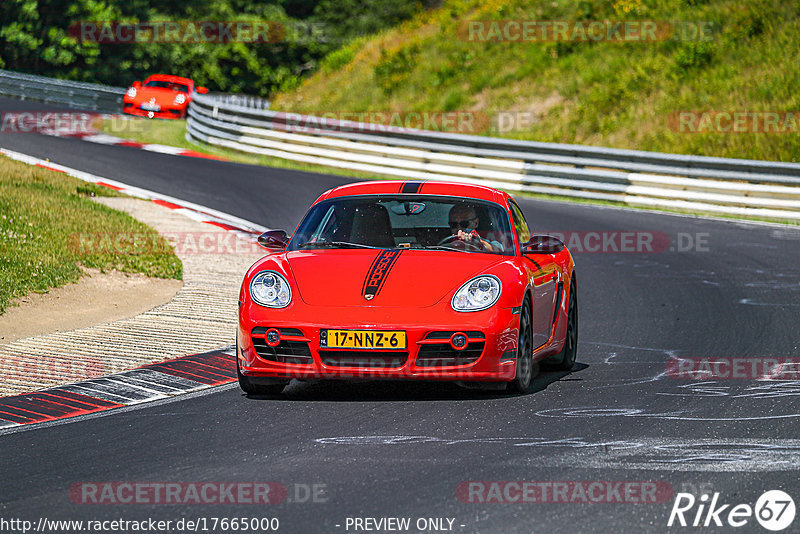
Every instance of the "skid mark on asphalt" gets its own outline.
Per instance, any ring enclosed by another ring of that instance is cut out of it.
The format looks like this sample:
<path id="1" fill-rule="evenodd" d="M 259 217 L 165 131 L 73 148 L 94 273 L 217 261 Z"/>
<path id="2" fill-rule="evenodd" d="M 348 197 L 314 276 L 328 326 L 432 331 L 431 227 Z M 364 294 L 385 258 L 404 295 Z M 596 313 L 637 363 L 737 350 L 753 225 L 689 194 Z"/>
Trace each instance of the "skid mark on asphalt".
<path id="1" fill-rule="evenodd" d="M 457 439 L 452 439 L 429 436 L 400 435 L 379 436 L 352 436 L 321 438 L 314 439 L 317 443 L 326 444 L 349 445 L 386 445 L 429 444 L 439 444 L 448 446 L 474 444 L 501 444 L 519 447 L 546 447 L 550 446 L 572 448 L 595 448 L 600 447 L 612 449 L 638 447 L 640 443 L 633 441 L 613 441 L 593 442 L 577 437 L 558 439 L 519 437 L 488 437 Z"/>
<path id="2" fill-rule="evenodd" d="M 753 299 L 747 298 L 743 298 L 738 301 L 738 303 L 744 305 L 757 306 L 780 307 L 796 307 L 800 306 L 800 303 L 778 303 L 760 302 Z"/>
<path id="3" fill-rule="evenodd" d="M 401 447 L 414 446 L 414 461 L 420 461 L 427 451 L 439 458 L 441 454 L 438 447 L 455 448 L 451 455 L 479 455 L 478 450 L 487 447 L 525 447 L 536 448 L 536 454 L 527 462 L 533 465 L 625 469 L 638 469 L 681 471 L 792 471 L 800 469 L 800 440 L 778 439 L 755 440 L 734 438 L 729 439 L 641 438 L 632 440 L 596 441 L 575 437 L 554 440 L 534 437 L 487 437 L 456 439 L 418 435 L 346 436 L 316 438 L 314 443 L 332 447 L 357 447 L 359 458 L 368 458 L 371 450 L 385 446 Z M 515 465 L 519 465 L 519 458 L 514 458 Z M 570 449 L 570 454 L 564 454 L 564 449 Z"/>
<path id="4" fill-rule="evenodd" d="M 610 350 L 602 356 L 604 365 L 620 365 L 658 363 L 663 370 L 657 373 L 646 376 L 617 379 L 613 378 L 605 379 L 605 384 L 592 386 L 597 389 L 628 387 L 662 381 L 663 391 L 655 391 L 654 395 L 697 398 L 756 399 L 769 399 L 800 396 L 800 381 L 787 379 L 761 378 L 719 381 L 699 378 L 688 383 L 682 383 L 683 379 L 672 379 L 667 368 L 678 369 L 682 359 L 674 349 L 653 348 L 598 342 L 581 342 L 582 344 L 591 345 Z M 605 416 L 611 415 L 681 419 L 689 421 L 728 421 L 774 419 L 783 419 L 800 417 L 798 413 L 789 413 L 770 416 L 743 418 L 718 418 L 697 416 L 683 412 L 650 414 L 634 408 L 626 408 L 624 413 L 601 414 Z M 715 409 L 709 409 L 709 413 L 716 413 Z M 578 416 L 576 412 L 572 417 Z"/>
<path id="5" fill-rule="evenodd" d="M 602 363 L 606 365 L 621 365 L 630 366 L 630 364 L 656 364 L 663 370 L 651 375 L 629 378 L 612 378 L 604 379 L 604 384 L 593 386 L 597 389 L 625 387 L 655 382 L 667 376 L 665 363 L 674 358 L 678 358 L 678 350 L 674 349 L 653 348 L 601 342 L 580 341 L 580 345 L 591 345 L 601 349 Z"/>
<path id="6" fill-rule="evenodd" d="M 767 280 L 761 280 L 745 283 L 744 287 L 758 288 L 761 289 L 783 291 L 783 290 L 796 291 L 800 291 L 800 282 L 796 281 L 790 281 L 786 282 L 776 279 L 769 279 Z"/>
<path id="7" fill-rule="evenodd" d="M 9 429 L 29 424 L 53 421 L 159 400 L 233 382 L 235 378 L 235 352 L 231 346 L 218 350 L 145 366 L 105 377 L 55 387 L 32 393 L 0 398 L 0 429 Z"/>
<path id="8" fill-rule="evenodd" d="M 677 386 L 677 392 L 658 392 L 655 394 L 669 396 L 706 397 L 753 398 L 761 398 L 766 399 L 795 396 L 800 396 L 800 381 L 777 381 L 765 380 L 755 385 L 749 384 L 724 385 L 715 381 L 706 381 Z"/>
<path id="9" fill-rule="evenodd" d="M 665 378 L 675 378 L 679 380 L 689 380 L 689 378 L 678 378 L 670 375 L 669 368 L 673 372 L 681 367 L 681 362 L 692 359 L 679 356 L 676 349 L 651 348 L 609 343 L 581 341 L 581 345 L 593 345 L 609 351 L 602 355 L 604 365 L 621 365 L 658 363 L 664 370 L 650 376 L 615 379 L 607 379 L 608 384 L 594 386 L 598 389 L 627 386 L 655 382 Z M 800 394 L 800 381 L 788 379 L 788 373 L 795 370 L 793 364 L 786 363 L 783 369 L 784 375 L 779 376 L 766 374 L 762 377 L 749 380 L 738 380 L 736 386 L 718 385 L 712 380 L 704 380 L 674 387 L 680 388 L 678 392 L 658 392 L 659 395 L 690 396 L 722 396 L 727 395 L 734 398 L 771 398 L 785 396 L 794 396 Z M 710 368 L 693 371 L 692 379 L 714 378 Z M 705 377 L 704 372 L 708 373 Z"/>
<path id="10" fill-rule="evenodd" d="M 800 413 L 791 413 L 772 415 L 754 416 L 718 417 L 699 415 L 695 412 L 689 411 L 650 412 L 639 408 L 615 408 L 589 407 L 558 408 L 539 411 L 535 415 L 545 417 L 562 418 L 566 417 L 575 418 L 618 417 L 650 418 L 655 419 L 689 421 L 712 421 L 716 422 L 725 421 L 733 422 L 746 421 L 755 421 L 796 418 L 800 417 Z"/>

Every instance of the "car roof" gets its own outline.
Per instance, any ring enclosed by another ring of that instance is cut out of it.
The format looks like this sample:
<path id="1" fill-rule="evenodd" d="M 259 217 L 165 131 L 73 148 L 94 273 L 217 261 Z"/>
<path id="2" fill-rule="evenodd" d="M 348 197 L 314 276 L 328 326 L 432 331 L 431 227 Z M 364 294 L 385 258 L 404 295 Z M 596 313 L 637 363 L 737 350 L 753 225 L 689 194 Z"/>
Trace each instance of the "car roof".
<path id="1" fill-rule="evenodd" d="M 192 80 L 188 78 L 172 75 L 159 74 L 155 74 L 148 77 L 145 81 L 154 80 L 166 81 L 186 84 L 189 85 L 193 84 Z"/>
<path id="2" fill-rule="evenodd" d="M 452 182 L 428 181 L 416 181 L 383 180 L 379 181 L 359 182 L 337 187 L 326 192 L 317 201 L 325 199 L 357 195 L 366 195 L 397 194 L 402 193 L 413 194 L 452 196 L 491 201 L 507 206 L 507 200 L 511 197 L 506 193 L 496 189 L 481 185 Z"/>

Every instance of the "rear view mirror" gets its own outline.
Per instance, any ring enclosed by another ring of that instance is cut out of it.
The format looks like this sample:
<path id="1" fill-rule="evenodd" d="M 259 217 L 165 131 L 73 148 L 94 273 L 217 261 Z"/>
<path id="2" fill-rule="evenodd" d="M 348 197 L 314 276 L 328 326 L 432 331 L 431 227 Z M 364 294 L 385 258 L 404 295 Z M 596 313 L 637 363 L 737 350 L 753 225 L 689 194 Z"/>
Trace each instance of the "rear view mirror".
<path id="1" fill-rule="evenodd" d="M 404 202 L 391 206 L 390 208 L 392 212 L 398 215 L 414 215 L 422 213 L 426 206 L 424 203 L 416 202 Z"/>
<path id="2" fill-rule="evenodd" d="M 142 85 L 140 81 L 135 81 L 132 83 L 132 87 L 137 88 L 137 89 L 141 87 L 141 85 Z"/>
<path id="3" fill-rule="evenodd" d="M 208 88 L 200 86 L 196 87 L 196 92 L 200 94 L 206 94 L 209 92 Z"/>
<path id="4" fill-rule="evenodd" d="M 557 253 L 564 249 L 565 247 L 564 243 L 559 239 L 553 236 L 545 235 L 535 235 L 527 242 L 522 245 L 522 254 L 550 254 Z"/>
<path id="5" fill-rule="evenodd" d="M 288 243 L 288 234 L 283 230 L 270 230 L 260 235 L 257 240 L 259 245 L 269 250 L 284 250 Z"/>

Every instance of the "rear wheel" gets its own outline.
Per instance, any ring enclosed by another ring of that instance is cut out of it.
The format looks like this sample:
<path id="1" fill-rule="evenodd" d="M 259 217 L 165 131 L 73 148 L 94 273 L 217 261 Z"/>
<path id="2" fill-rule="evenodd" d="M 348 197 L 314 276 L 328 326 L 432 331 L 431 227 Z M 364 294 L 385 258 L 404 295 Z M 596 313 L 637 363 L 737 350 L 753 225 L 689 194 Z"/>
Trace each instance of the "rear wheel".
<path id="1" fill-rule="evenodd" d="M 570 292 L 568 304 L 567 326 L 564 347 L 560 353 L 542 362 L 548 370 L 565 371 L 571 370 L 576 360 L 577 351 L 578 321 L 577 292 L 577 288 L 574 277 L 570 286 Z"/>
<path id="2" fill-rule="evenodd" d="M 256 384 L 249 378 L 243 375 L 241 372 L 239 364 L 239 359 L 237 356 L 236 363 L 237 376 L 239 385 L 243 392 L 252 395 L 280 395 L 288 383 L 287 381 L 282 381 L 272 384 Z"/>
<path id="3" fill-rule="evenodd" d="M 526 297 L 523 303 L 520 313 L 518 348 L 516 370 L 515 378 L 508 385 L 508 390 L 513 392 L 522 393 L 527 393 L 531 390 L 534 376 L 537 368 L 534 364 L 532 356 L 531 313 L 528 297 Z"/>

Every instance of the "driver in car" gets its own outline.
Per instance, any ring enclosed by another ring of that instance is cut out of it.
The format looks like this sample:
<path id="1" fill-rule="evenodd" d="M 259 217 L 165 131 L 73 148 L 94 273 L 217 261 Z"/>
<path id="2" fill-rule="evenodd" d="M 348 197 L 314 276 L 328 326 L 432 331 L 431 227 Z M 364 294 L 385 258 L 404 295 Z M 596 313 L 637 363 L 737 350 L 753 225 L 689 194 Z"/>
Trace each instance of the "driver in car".
<path id="1" fill-rule="evenodd" d="M 454 242 L 469 245 L 477 249 L 492 252 L 501 252 L 505 249 L 500 242 L 487 240 L 481 237 L 476 230 L 479 223 L 479 219 L 474 208 L 468 204 L 455 204 L 451 209 L 449 213 L 449 226 L 453 234 L 451 238 Z"/>

